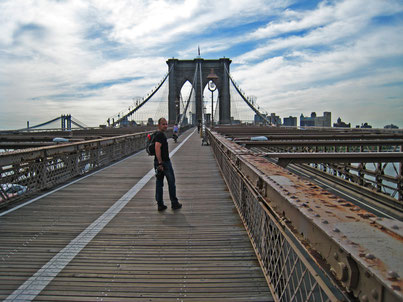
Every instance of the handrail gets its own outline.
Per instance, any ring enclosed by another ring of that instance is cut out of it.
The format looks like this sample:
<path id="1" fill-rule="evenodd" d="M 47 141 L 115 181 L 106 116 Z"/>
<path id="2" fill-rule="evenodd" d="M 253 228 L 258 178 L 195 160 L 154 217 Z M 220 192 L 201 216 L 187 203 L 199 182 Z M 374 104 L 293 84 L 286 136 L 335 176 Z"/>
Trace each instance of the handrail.
<path id="1" fill-rule="evenodd" d="M 0 183 L 2 186 L 0 200 L 0 207 L 4 206 L 21 198 L 39 191 L 53 187 L 75 177 L 86 174 L 90 172 L 105 166 L 128 155 L 145 148 L 146 137 L 151 131 L 122 135 L 109 138 L 95 139 L 82 142 L 64 143 L 54 146 L 50 146 L 26 149 L 0 153 Z M 19 193 L 8 193 L 4 190 L 12 186 L 21 189 Z M 172 131 L 170 129 L 167 134 L 170 135 Z"/>

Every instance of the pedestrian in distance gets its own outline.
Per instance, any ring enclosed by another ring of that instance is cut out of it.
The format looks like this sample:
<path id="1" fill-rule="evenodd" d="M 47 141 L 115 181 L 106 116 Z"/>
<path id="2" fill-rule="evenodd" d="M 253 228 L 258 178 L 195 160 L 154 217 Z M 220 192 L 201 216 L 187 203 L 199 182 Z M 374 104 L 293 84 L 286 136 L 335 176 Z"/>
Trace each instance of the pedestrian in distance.
<path id="1" fill-rule="evenodd" d="M 171 202 L 171 208 L 174 210 L 179 209 L 183 206 L 178 200 L 176 194 L 176 188 L 174 171 L 169 157 L 169 154 L 167 138 L 165 134 L 168 126 L 166 118 L 160 118 L 158 121 L 158 131 L 155 137 L 155 150 L 154 167 L 156 171 L 156 193 L 155 195 L 158 207 L 158 211 L 163 211 L 168 208 L 164 203 L 163 198 L 163 194 L 164 176 L 166 177 L 168 184 L 169 191 L 169 195 Z"/>
<path id="2" fill-rule="evenodd" d="M 179 129 L 177 124 L 175 124 L 173 128 L 173 138 L 175 142 L 176 144 L 177 142 L 177 141 L 179 134 Z"/>
<path id="3" fill-rule="evenodd" d="M 201 127 L 201 121 L 198 121 L 198 123 L 197 128 L 199 134 Z"/>

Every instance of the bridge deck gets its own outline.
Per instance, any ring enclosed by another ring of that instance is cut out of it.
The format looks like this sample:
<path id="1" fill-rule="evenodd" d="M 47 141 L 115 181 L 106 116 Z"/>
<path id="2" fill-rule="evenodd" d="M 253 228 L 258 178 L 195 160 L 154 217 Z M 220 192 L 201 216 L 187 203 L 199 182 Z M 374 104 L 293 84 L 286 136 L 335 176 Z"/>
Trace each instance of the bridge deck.
<path id="1" fill-rule="evenodd" d="M 249 301 L 272 301 L 267 284 L 247 235 L 220 174 L 210 148 L 201 146 L 199 136 L 195 132 L 172 158 L 177 180 L 177 191 L 184 208 L 175 212 L 170 209 L 162 213 L 157 212 L 154 197 L 155 179 L 151 176 L 150 182 L 143 178 L 152 168 L 152 158 L 142 152 L 14 211 L 0 217 L 0 299 L 51 301 Z M 130 189 L 139 181 L 145 185 L 137 192 Z M 168 205 L 168 192 L 165 184 L 164 196 Z M 189 133 L 180 137 L 180 143 Z M 121 210 L 115 205 L 123 203 Z M 130 190 L 129 197 L 123 195 Z M 171 144 L 171 150 L 178 145 Z"/>

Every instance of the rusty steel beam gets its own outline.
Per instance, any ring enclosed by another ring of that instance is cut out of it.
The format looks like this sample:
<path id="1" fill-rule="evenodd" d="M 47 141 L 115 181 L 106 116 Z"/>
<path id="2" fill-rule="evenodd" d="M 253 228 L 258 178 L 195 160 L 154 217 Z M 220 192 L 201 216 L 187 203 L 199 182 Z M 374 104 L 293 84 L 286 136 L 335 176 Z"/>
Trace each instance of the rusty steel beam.
<path id="1" fill-rule="evenodd" d="M 239 134 L 235 133 L 228 133 L 222 134 L 231 138 L 235 141 L 242 140 L 240 141 L 249 140 L 255 136 L 264 136 L 271 140 L 349 140 L 358 139 L 362 140 L 375 139 L 403 139 L 403 134 L 382 134 L 384 133 L 376 134 L 365 134 L 343 133 L 321 134 L 320 132 L 314 133 L 310 133 L 306 134 L 302 132 L 299 133 L 289 134 L 257 133 L 243 133 Z"/>
<path id="2" fill-rule="evenodd" d="M 56 142 L 48 141 L 47 142 L 43 141 L 30 142 L 26 141 L 28 142 L 0 142 L 0 149 L 23 149 L 28 148 L 39 147 L 55 145 L 57 144 Z"/>
<path id="3" fill-rule="evenodd" d="M 352 146 L 403 146 L 403 139 L 368 139 L 364 140 L 304 140 L 270 141 L 262 141 L 240 140 L 235 140 L 235 142 L 248 148 L 255 147 L 270 147 L 274 146 L 279 147 L 286 146 L 284 147 L 295 146 Z"/>
<path id="4" fill-rule="evenodd" d="M 271 268 L 277 252 L 266 247 L 269 240 L 283 240 L 270 234 L 274 231 L 272 224 L 267 224 L 271 219 L 282 225 L 283 230 L 293 235 L 305 249 L 312 261 L 326 273 L 333 276 L 344 289 L 360 301 L 371 302 L 403 301 L 403 222 L 385 218 L 379 218 L 347 201 L 263 158 L 254 154 L 245 148 L 228 140 L 216 133 L 210 133 L 210 141 L 219 165 L 223 169 L 230 191 L 247 226 L 261 260 L 266 268 Z M 254 198 L 248 193 L 248 187 L 242 184 L 236 175 L 241 175 L 241 179 L 253 188 L 253 192 L 258 195 L 258 199 L 273 217 L 262 217 Z"/>
<path id="5" fill-rule="evenodd" d="M 277 158 L 279 165 L 284 167 L 290 163 L 352 163 L 385 162 L 403 162 L 403 152 L 347 152 L 343 153 L 339 152 L 322 152 L 310 153 L 306 152 L 286 153 L 263 153 L 264 156 L 268 158 Z"/>

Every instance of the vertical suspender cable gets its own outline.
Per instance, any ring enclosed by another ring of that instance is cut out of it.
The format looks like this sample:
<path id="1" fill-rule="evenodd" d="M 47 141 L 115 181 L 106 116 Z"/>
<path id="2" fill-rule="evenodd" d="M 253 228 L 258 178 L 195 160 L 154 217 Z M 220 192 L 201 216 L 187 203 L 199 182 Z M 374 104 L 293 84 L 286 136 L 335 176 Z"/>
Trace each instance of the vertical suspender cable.
<path id="1" fill-rule="evenodd" d="M 269 124 L 270 124 L 270 122 L 268 118 L 257 110 L 251 102 L 249 102 L 249 101 L 239 89 L 232 78 L 227 69 L 225 64 L 224 63 L 225 70 L 231 81 L 231 82 L 238 93 L 241 97 L 252 110 L 261 118 Z"/>
<path id="2" fill-rule="evenodd" d="M 122 117 L 115 121 L 114 120 L 113 126 L 117 125 L 129 116 L 131 115 L 143 106 L 151 97 L 155 95 L 155 94 L 160 88 L 164 83 L 168 77 L 172 70 L 173 66 L 173 64 L 170 69 L 164 78 L 158 86 L 158 87 L 151 92 L 149 96 L 145 98 L 143 102 L 141 102 L 138 106 L 127 113 L 128 114 L 122 115 Z"/>

